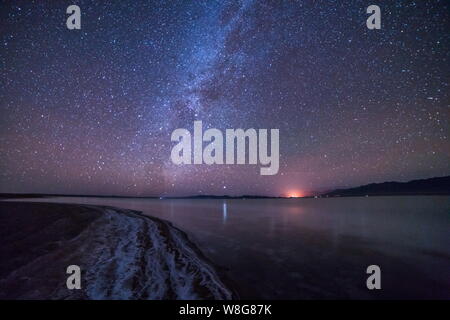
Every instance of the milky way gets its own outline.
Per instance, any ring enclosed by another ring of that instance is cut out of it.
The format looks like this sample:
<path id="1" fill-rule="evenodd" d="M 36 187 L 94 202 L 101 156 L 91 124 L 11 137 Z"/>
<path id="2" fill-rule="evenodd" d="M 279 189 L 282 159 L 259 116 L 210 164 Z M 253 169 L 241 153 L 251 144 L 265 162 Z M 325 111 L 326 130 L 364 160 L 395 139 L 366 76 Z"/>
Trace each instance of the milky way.
<path id="1" fill-rule="evenodd" d="M 394 1 L 375 3 L 371 1 L 172 1 L 39 1 L 1 1 L 0 86 L 0 192 L 23 192 L 132 195 L 241 194 L 284 195 L 292 190 L 308 191 L 392 180 L 404 181 L 450 174 L 449 6 L 447 1 Z M 205 128 L 280 128 L 280 172 L 274 176 L 261 176 L 257 165 L 173 165 L 170 160 L 171 134 L 177 127 L 192 130 L 194 120 L 202 120 Z M 382 30 L 368 30 L 366 7 L 378 3 L 382 14 Z M 66 9 L 71 3 L 81 7 L 81 30 L 68 30 Z"/>

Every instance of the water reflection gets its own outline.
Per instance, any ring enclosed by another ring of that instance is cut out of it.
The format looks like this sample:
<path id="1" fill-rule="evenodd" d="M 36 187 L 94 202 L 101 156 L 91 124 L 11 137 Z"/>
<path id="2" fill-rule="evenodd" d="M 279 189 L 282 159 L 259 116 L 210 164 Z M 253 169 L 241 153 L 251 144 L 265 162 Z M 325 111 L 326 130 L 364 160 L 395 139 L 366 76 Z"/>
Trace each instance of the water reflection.
<path id="1" fill-rule="evenodd" d="M 141 211 L 145 214 L 168 220 L 187 233 L 205 254 L 218 265 L 226 267 L 232 279 L 240 284 L 243 298 L 278 298 L 282 299 L 322 297 L 341 298 L 350 295 L 360 297 L 361 275 L 365 277 L 365 268 L 371 264 L 380 264 L 387 268 L 392 290 L 384 289 L 381 297 L 422 297 L 423 288 L 434 286 L 431 297 L 447 297 L 450 286 L 450 250 L 450 240 L 447 233 L 450 228 L 450 199 L 446 197 L 381 197 L 326 199 L 263 199 L 259 200 L 169 199 L 67 198 L 40 199 L 35 201 L 62 202 L 108 205 Z M 232 218 L 228 219 L 228 204 L 232 213 Z M 368 294 L 363 285 L 363 294 Z M 417 279 L 412 285 L 410 279 Z"/>
<path id="2" fill-rule="evenodd" d="M 226 224 L 227 218 L 227 203 L 225 200 L 223 203 L 222 211 L 222 215 L 223 219 L 222 220 L 224 225 Z"/>

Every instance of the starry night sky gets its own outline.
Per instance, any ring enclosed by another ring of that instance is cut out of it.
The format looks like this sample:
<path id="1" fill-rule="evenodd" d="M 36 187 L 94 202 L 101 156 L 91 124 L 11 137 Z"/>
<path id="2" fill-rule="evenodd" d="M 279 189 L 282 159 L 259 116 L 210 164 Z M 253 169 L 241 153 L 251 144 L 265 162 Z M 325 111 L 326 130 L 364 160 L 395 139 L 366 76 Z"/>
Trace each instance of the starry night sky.
<path id="1" fill-rule="evenodd" d="M 404 181 L 450 174 L 450 93 L 449 86 L 450 10 L 449 1 L 263 1 L 166 0 L 162 1 L 28 1 L 1 1 L 0 88 L 0 192 L 22 192 L 131 195 L 246 194 L 279 195 L 390 180 Z M 193 129 L 193 120 L 202 120 L 205 128 L 280 128 L 280 172 L 273 176 L 260 176 L 259 165 L 174 166 L 170 159 L 172 131 L 177 128 Z M 366 8 L 372 4 L 379 4 L 382 14 L 382 30 L 368 30 Z M 81 7 L 81 30 L 68 30 L 66 8 L 73 3 Z"/>

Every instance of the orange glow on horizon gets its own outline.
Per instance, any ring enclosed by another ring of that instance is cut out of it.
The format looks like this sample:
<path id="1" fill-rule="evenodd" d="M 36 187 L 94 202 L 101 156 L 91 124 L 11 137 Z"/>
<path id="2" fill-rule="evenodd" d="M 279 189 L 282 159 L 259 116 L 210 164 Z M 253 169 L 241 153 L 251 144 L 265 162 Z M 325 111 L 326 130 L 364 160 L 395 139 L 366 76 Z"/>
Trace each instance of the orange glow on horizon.
<path id="1" fill-rule="evenodd" d="M 290 191 L 287 196 L 291 198 L 299 198 L 304 196 L 304 195 L 302 191 L 294 190 L 296 191 Z"/>

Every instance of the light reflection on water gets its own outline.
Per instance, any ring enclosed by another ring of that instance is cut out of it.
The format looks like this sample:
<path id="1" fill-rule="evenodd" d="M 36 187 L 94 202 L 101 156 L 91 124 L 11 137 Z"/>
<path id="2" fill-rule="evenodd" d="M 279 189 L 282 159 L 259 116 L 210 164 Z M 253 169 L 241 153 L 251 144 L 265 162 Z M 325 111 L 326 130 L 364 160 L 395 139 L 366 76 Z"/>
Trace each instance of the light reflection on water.
<path id="1" fill-rule="evenodd" d="M 227 204 L 225 200 L 223 203 L 222 215 L 223 213 L 223 224 L 226 224 L 227 218 Z"/>

